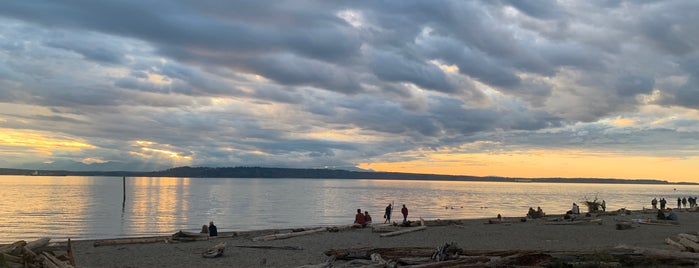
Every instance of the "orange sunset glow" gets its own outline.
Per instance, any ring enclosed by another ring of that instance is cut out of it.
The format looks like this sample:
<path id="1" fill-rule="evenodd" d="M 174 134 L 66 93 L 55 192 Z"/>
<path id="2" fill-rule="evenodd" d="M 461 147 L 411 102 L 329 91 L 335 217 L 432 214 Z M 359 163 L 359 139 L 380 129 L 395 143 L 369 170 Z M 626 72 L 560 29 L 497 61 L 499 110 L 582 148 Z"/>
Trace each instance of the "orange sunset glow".
<path id="1" fill-rule="evenodd" d="M 696 163 L 699 163 L 699 157 L 686 158 L 636 156 L 628 156 L 579 151 L 558 152 L 552 151 L 529 151 L 498 154 L 461 154 L 457 155 L 447 154 L 426 155 L 424 159 L 412 161 L 389 163 L 370 163 L 362 164 L 358 167 L 380 171 L 456 175 L 489 176 L 497 176 L 519 178 L 547 178 L 551 177 L 574 178 L 614 178 L 637 179 L 654 179 L 678 182 L 699 182 L 695 169 Z"/>

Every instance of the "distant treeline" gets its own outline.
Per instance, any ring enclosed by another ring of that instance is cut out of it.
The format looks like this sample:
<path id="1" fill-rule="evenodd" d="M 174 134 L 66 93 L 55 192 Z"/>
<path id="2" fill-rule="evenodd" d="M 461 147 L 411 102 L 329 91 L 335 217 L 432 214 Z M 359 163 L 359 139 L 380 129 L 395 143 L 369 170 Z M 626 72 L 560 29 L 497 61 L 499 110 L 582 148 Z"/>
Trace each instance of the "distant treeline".
<path id="1" fill-rule="evenodd" d="M 450 181 L 473 181 L 496 182 L 532 182 L 575 183 L 605 183 L 628 184 L 697 184 L 688 182 L 678 183 L 673 183 L 662 180 L 646 179 L 636 179 L 632 180 L 607 178 L 514 178 L 491 176 L 482 177 L 472 176 L 446 175 L 388 172 L 353 171 L 330 169 L 309 169 L 254 167 L 195 167 L 183 166 L 160 171 L 143 172 L 123 171 L 77 171 L 9 169 L 0 168 L 0 175 L 57 176 L 90 176 L 165 177 L 212 178 L 297 178 L 320 179 L 371 179 L 394 180 L 427 180 Z"/>

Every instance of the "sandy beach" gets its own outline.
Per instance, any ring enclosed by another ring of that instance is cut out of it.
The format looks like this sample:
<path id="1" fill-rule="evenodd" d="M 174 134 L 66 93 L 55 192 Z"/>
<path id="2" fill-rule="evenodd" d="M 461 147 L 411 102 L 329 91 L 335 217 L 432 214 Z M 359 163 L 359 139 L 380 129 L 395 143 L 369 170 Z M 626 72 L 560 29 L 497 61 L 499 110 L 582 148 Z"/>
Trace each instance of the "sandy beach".
<path id="1" fill-rule="evenodd" d="M 254 241 L 253 238 L 271 234 L 289 232 L 289 230 L 270 230 L 234 233 L 223 233 L 218 237 L 203 241 L 184 242 L 176 241 L 151 243 L 95 246 L 96 240 L 74 241 L 73 246 L 77 263 L 81 267 L 295 267 L 322 264 L 329 259 L 323 252 L 332 249 L 364 248 L 425 247 L 435 248 L 448 242 L 455 242 L 465 250 L 587 250 L 591 251 L 610 249 L 620 245 L 658 249 L 672 249 L 665 242 L 666 238 L 682 233 L 696 233 L 699 220 L 699 212 L 678 211 L 680 225 L 657 225 L 635 224 L 633 229 L 617 230 L 616 226 L 617 220 L 654 219 L 655 213 L 635 211 L 628 215 L 603 215 L 595 217 L 601 219 L 601 224 L 570 225 L 558 224 L 553 220 L 560 216 L 548 216 L 543 219 L 530 219 L 525 222 L 514 221 L 510 223 L 488 224 L 489 219 L 452 220 L 426 223 L 427 229 L 390 237 L 381 237 L 379 232 L 372 232 L 372 228 L 350 229 L 333 232 L 325 231 L 283 239 L 267 241 Z M 215 258 L 203 258 L 201 252 L 221 242 L 225 242 L 227 246 L 223 256 Z"/>

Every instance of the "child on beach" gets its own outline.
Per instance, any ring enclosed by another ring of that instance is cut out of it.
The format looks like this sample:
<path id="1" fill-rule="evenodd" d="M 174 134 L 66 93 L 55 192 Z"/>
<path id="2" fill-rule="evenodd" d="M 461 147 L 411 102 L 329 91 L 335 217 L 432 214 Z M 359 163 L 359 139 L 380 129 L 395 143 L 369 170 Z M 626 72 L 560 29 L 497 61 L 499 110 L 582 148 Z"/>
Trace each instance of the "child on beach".
<path id="1" fill-rule="evenodd" d="M 372 219 L 371 216 L 370 216 L 368 211 L 365 211 L 365 221 L 366 225 L 370 225 L 372 223 Z"/>

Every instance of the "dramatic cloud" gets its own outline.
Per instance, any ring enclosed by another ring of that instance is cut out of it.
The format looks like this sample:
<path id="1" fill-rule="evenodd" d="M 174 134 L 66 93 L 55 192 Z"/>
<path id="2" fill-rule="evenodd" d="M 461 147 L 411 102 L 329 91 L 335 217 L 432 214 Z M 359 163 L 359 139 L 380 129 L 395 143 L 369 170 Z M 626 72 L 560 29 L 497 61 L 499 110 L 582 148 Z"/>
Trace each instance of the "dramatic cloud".
<path id="1" fill-rule="evenodd" d="M 396 163 L 395 171 L 401 171 L 400 163 L 440 164 L 436 157 L 459 157 L 450 164 L 475 163 L 468 156 L 522 152 L 586 152 L 581 154 L 693 159 L 699 156 L 695 138 L 699 131 L 699 34 L 696 1 L 498 1 L 279 1 L 272 5 L 262 2 L 130 1 L 8 1 L 0 3 L 0 108 L 0 153 L 4 156 L 0 166 L 37 168 L 150 170 L 182 165 L 229 166 L 354 167 Z"/>

